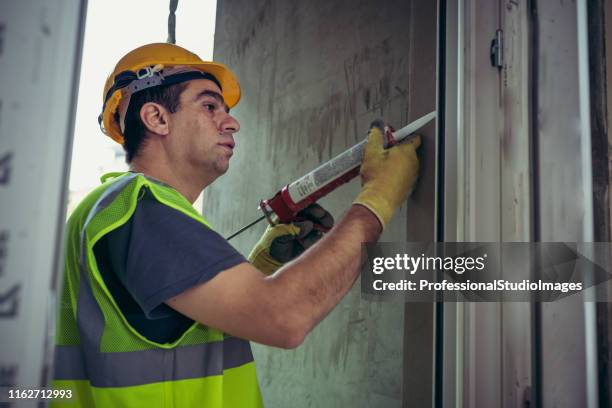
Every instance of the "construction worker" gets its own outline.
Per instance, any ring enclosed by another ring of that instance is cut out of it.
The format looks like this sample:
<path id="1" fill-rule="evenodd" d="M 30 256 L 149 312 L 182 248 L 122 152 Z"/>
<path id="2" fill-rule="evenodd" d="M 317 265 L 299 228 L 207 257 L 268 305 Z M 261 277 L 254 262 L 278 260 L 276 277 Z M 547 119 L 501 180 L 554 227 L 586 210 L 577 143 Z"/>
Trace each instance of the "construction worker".
<path id="1" fill-rule="evenodd" d="M 192 206 L 200 192 L 227 171 L 240 125 L 228 111 L 240 101 L 240 85 L 230 70 L 221 64 L 202 61 L 198 56 L 174 44 L 149 44 L 131 51 L 120 60 L 105 84 L 100 122 L 107 134 L 125 148 L 130 172 L 104 176 L 102 185 L 89 194 L 73 213 L 67 224 L 66 264 L 56 338 L 54 388 L 72 390 L 73 399 L 66 406 L 103 407 L 262 407 L 249 341 L 287 349 L 298 347 L 307 335 L 345 295 L 359 275 L 363 242 L 376 242 L 385 225 L 413 187 L 417 179 L 419 138 L 385 151 L 383 147 L 382 122 L 375 123 L 370 130 L 361 169 L 362 189 L 345 216 L 321 239 L 315 224 L 328 228 L 334 225 L 330 215 L 318 205 L 304 210 L 305 222 L 268 228 L 247 260 L 209 226 Z"/>

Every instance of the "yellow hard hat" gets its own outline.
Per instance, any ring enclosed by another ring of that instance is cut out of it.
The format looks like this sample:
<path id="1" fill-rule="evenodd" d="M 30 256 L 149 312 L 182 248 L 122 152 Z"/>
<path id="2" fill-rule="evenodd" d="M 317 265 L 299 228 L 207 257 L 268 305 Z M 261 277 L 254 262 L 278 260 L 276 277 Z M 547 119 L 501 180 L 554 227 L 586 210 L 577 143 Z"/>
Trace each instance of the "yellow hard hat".
<path id="1" fill-rule="evenodd" d="M 121 104 L 123 98 L 128 98 L 135 92 L 149 87 L 182 82 L 188 80 L 202 78 L 212 80 L 219 85 L 226 104 L 231 108 L 237 104 L 241 95 L 239 83 L 234 74 L 223 64 L 204 61 L 195 54 L 177 45 L 165 43 L 153 43 L 136 48 L 121 58 L 108 78 L 104 87 L 102 112 L 98 118 L 102 131 L 118 143 L 123 144 L 124 140 L 121 126 L 115 119 L 115 115 Z"/>

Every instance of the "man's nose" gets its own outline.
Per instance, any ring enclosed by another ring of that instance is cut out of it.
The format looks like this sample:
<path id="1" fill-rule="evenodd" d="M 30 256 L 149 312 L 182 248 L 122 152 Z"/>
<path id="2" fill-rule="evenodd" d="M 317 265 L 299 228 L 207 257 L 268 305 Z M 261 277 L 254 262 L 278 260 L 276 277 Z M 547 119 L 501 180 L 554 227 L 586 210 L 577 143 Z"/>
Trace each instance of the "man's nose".
<path id="1" fill-rule="evenodd" d="M 226 115 L 221 122 L 220 127 L 220 131 L 223 133 L 237 133 L 240 129 L 240 125 L 238 121 L 232 116 L 230 114 L 226 114 Z"/>

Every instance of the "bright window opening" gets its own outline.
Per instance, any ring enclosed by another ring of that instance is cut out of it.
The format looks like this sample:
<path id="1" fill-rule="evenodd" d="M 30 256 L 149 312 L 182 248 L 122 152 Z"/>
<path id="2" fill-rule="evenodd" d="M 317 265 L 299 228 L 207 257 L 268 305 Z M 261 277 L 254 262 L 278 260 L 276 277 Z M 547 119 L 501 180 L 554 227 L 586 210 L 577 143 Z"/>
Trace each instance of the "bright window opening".
<path id="1" fill-rule="evenodd" d="M 88 5 L 75 127 L 69 190 L 68 212 L 72 210 L 86 194 L 100 184 L 100 177 L 106 172 L 127 170 L 123 148 L 101 132 L 96 119 L 101 112 L 103 87 L 107 77 L 112 71 L 115 64 L 125 54 L 136 47 L 153 42 L 166 42 L 168 33 L 169 0 L 146 1 L 142 0 L 89 0 Z M 204 60 L 212 60 L 213 50 L 216 9 L 216 0 L 179 0 L 176 12 L 176 43 L 196 53 Z"/>

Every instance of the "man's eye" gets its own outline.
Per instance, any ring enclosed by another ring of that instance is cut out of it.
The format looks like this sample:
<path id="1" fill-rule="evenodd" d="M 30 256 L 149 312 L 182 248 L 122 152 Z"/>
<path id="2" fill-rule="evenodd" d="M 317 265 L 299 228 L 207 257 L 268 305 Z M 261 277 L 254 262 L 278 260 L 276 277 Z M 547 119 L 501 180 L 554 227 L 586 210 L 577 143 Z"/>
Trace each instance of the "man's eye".
<path id="1" fill-rule="evenodd" d="M 212 112 L 213 111 L 215 111 L 216 107 L 216 105 L 214 104 L 204 104 L 205 109 Z"/>

